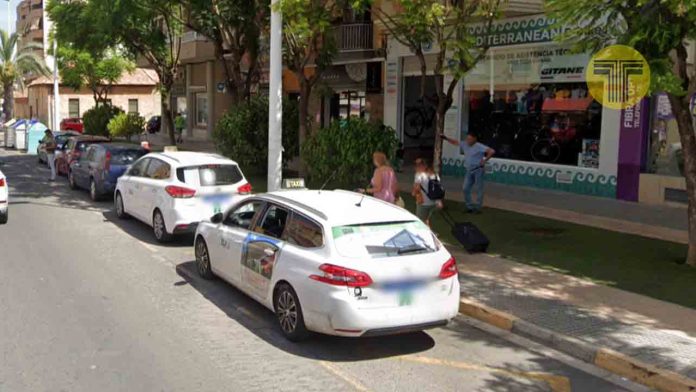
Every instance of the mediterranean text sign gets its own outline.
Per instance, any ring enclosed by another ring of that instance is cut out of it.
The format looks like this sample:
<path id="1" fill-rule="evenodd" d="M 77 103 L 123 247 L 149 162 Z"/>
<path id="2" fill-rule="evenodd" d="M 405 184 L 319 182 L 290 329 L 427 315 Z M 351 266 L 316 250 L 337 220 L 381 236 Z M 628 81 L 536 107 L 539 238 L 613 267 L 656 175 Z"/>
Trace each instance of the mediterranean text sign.
<path id="1" fill-rule="evenodd" d="M 601 50 L 591 58 L 587 66 L 586 79 L 589 91 L 593 98 L 606 107 L 618 110 L 624 109 L 634 106 L 647 94 L 650 83 L 650 68 L 644 57 L 637 51 L 629 46 L 619 45 L 611 45 Z"/>

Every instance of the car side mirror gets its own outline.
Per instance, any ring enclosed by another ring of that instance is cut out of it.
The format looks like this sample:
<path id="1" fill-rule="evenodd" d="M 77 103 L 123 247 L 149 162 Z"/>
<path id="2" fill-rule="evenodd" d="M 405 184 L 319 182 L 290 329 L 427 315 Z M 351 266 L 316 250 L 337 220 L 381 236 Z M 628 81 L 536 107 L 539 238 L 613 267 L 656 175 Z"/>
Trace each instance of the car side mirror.
<path id="1" fill-rule="evenodd" d="M 218 212 L 211 217 L 210 220 L 212 223 L 217 224 L 221 223 L 223 220 L 223 214 L 220 212 Z"/>

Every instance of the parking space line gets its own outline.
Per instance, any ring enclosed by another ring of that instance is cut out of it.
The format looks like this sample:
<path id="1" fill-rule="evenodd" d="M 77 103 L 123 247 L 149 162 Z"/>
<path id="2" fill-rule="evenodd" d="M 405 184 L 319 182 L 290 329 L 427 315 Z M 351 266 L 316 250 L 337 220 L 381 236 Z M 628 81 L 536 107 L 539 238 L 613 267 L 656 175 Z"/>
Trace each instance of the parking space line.
<path id="1" fill-rule="evenodd" d="M 395 359 L 431 365 L 443 366 L 467 370 L 491 372 L 511 377 L 542 381 L 548 384 L 552 391 L 557 392 L 571 392 L 571 387 L 570 382 L 567 377 L 555 375 L 547 373 L 537 372 L 527 372 L 508 370 L 458 361 L 454 361 L 420 356 L 402 356 Z"/>
<path id="2" fill-rule="evenodd" d="M 319 361 L 320 365 L 336 376 L 342 379 L 349 384 L 354 387 L 357 391 L 364 392 L 369 392 L 369 390 L 359 382 L 353 378 L 347 375 L 342 371 L 332 364 L 328 362 L 324 361 Z"/>

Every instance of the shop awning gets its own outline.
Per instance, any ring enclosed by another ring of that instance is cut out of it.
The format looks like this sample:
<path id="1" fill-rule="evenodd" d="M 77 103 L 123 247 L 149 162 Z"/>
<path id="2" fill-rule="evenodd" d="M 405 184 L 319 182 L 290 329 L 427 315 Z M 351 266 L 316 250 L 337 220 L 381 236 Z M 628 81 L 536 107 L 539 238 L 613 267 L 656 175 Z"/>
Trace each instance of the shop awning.
<path id="1" fill-rule="evenodd" d="M 575 99 L 571 98 L 555 99 L 548 98 L 544 100 L 542 108 L 542 112 L 553 112 L 576 111 L 586 111 L 592 102 L 594 98 L 585 98 Z"/>

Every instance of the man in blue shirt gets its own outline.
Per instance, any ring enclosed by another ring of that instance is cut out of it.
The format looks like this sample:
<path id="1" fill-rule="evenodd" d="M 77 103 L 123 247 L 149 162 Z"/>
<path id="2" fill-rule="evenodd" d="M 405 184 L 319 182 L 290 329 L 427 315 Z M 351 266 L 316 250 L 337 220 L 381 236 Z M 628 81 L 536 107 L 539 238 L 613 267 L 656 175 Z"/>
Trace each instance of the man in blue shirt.
<path id="1" fill-rule="evenodd" d="M 473 213 L 480 213 L 483 201 L 484 187 L 484 179 L 485 165 L 490 158 L 495 154 L 494 150 L 478 141 L 477 135 L 469 133 L 464 141 L 460 141 L 441 135 L 443 139 L 453 145 L 457 145 L 465 155 L 465 162 L 466 174 L 464 184 L 464 192 L 467 211 Z M 476 193 L 476 202 L 472 202 L 472 191 L 475 187 Z"/>

